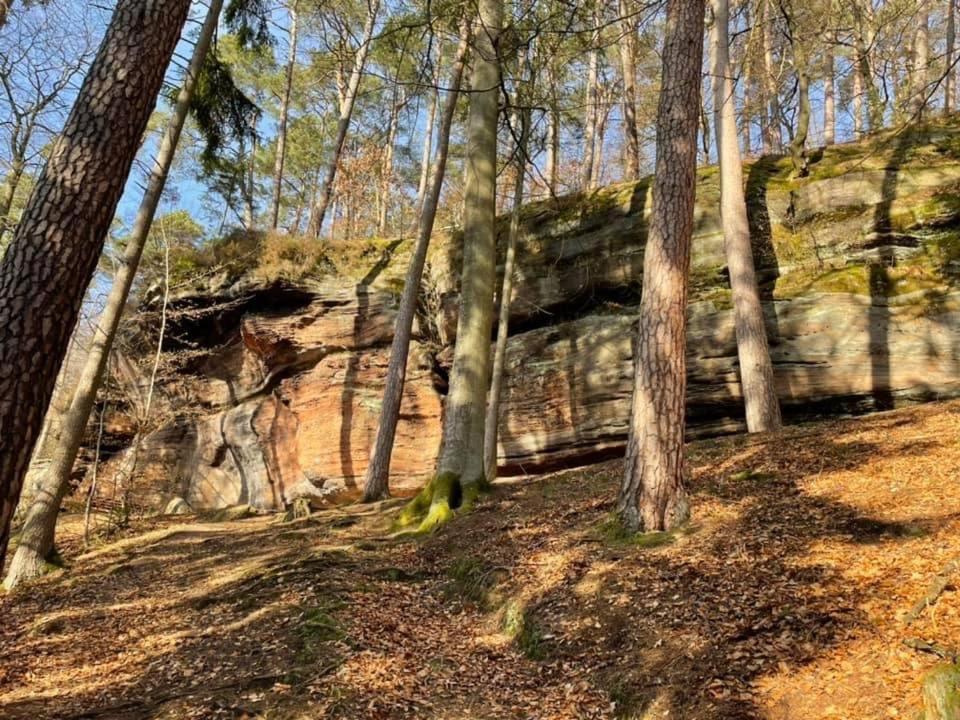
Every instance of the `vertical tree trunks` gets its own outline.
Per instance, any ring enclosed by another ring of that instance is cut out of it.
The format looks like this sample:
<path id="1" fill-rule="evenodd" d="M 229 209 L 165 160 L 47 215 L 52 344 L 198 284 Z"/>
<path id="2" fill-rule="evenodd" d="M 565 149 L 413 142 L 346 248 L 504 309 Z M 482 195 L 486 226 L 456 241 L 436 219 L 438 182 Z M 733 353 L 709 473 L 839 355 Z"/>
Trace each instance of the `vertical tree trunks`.
<path id="1" fill-rule="evenodd" d="M 657 118 L 657 153 L 647 245 L 645 250 L 643 286 L 635 358 L 635 378 L 624 477 L 618 501 L 618 514 L 626 529 L 649 531 L 668 530 L 689 519 L 689 504 L 685 487 L 684 443 L 686 378 L 685 341 L 689 269 L 695 194 L 697 128 L 700 99 L 704 20 L 704 0 L 668 0 L 661 89 Z"/>
<path id="2" fill-rule="evenodd" d="M 585 110 L 581 175 L 581 190 L 586 191 L 596 188 L 596 179 L 594 175 L 596 142 L 596 135 L 599 105 L 599 70 L 600 54 L 599 47 L 600 35 L 598 18 L 594 9 L 594 29 L 591 35 L 584 104 Z"/>
<path id="3" fill-rule="evenodd" d="M 824 126 L 823 135 L 824 145 L 831 145 L 835 144 L 836 130 L 835 87 L 835 61 L 833 45 L 829 43 L 825 49 L 824 58 L 823 80 L 824 88 L 824 108 Z"/>
<path id="4" fill-rule="evenodd" d="M 761 0 L 762 6 L 762 29 L 764 80 L 764 86 L 768 119 L 763 132 L 763 139 L 764 153 L 779 153 L 782 143 L 782 137 L 780 127 L 780 120 L 781 114 L 777 79 L 774 67 L 773 48 L 772 41 L 773 29 L 771 13 L 771 0 Z"/>
<path id="5" fill-rule="evenodd" d="M 119 265 L 68 409 L 62 421 L 59 443 L 26 516 L 19 544 L 5 581 L 5 587 L 9 589 L 42 573 L 45 559 L 53 548 L 57 515 L 62 501 L 69 487 L 69 480 L 103 376 L 120 321 L 168 175 L 188 112 L 191 98 L 218 23 L 223 0 L 211 0 L 207 16 L 196 43 L 191 61 L 164 136 L 154 162 L 123 258 Z"/>
<path id="6" fill-rule="evenodd" d="M 420 285 L 442 187 L 448 154 L 450 133 L 455 113 L 467 52 L 471 25 L 465 19 L 462 24 L 460 40 L 451 75 L 447 99 L 442 113 L 437 152 L 432 181 L 419 218 L 417 243 L 407 271 L 394 334 L 386 377 L 378 429 L 366 474 L 363 500 L 368 503 L 388 496 L 390 462 L 403 394 L 409 347 Z"/>
<path id="7" fill-rule="evenodd" d="M 955 19 L 956 11 L 955 4 L 956 0 L 947 0 L 946 40 L 945 63 L 944 92 L 944 113 L 947 114 L 951 112 L 954 106 L 955 60 L 955 50 L 956 34 Z"/>
<path id="8" fill-rule="evenodd" d="M 444 418 L 443 439 L 438 462 L 438 477 L 457 478 L 465 496 L 473 495 L 484 481 L 483 446 L 486 401 L 489 379 L 494 290 L 496 279 L 496 221 L 495 214 L 498 100 L 500 80 L 500 69 L 497 47 L 503 12 L 502 0 L 479 0 L 479 21 L 473 35 L 473 70 L 468 124 L 463 234 L 463 261 L 458 329 Z"/>
<path id="9" fill-rule="evenodd" d="M 864 131 L 864 107 L 863 100 L 864 88 L 863 75 L 858 66 L 853 72 L 852 99 L 853 129 L 855 139 L 859 140 L 863 137 Z"/>
<path id="10" fill-rule="evenodd" d="M 734 102 L 734 84 L 729 59 L 729 0 L 712 0 L 714 23 L 712 30 L 712 77 L 714 96 L 714 121 L 720 170 L 721 210 L 726 255 L 732 292 L 741 384 L 744 400 L 748 432 L 777 431 L 781 425 L 780 409 L 776 394 L 772 364 L 770 358 L 763 313 L 756 281 L 747 212 L 743 189 L 742 163 L 738 148 Z"/>
<path id="11" fill-rule="evenodd" d="M 271 206 L 271 229 L 276 230 L 278 226 L 286 152 L 287 130 L 294 72 L 296 64 L 298 32 L 297 0 L 292 0 L 289 9 L 289 38 L 288 61 L 286 69 L 278 123 L 276 155 L 274 170 L 273 196 Z"/>
<path id="12" fill-rule="evenodd" d="M 927 100 L 929 72 L 929 8 L 927 0 L 919 0 L 919 6 L 917 16 L 917 26 L 913 43 L 912 71 L 910 75 L 910 111 L 912 120 L 919 120 L 924 116 Z"/>
<path id="13" fill-rule="evenodd" d="M 424 133 L 424 139 L 421 156 L 420 175 L 414 215 L 418 223 L 421 216 L 428 187 L 433 146 L 434 127 L 439 104 L 439 87 L 441 79 L 442 55 L 442 45 L 438 40 L 434 70 L 431 78 L 433 86 L 429 90 L 429 105 Z"/>
<path id="14" fill-rule="evenodd" d="M 350 78 L 342 97 L 339 120 L 332 155 L 315 209 L 311 217 L 309 233 L 318 239 L 321 235 L 323 226 L 331 200 L 337 172 L 356 100 L 373 37 L 374 30 L 380 7 L 380 0 L 369 0 L 367 15 L 360 44 L 357 49 Z"/>
<path id="15" fill-rule="evenodd" d="M 544 175 L 547 187 L 547 196 L 551 197 L 556 195 L 558 188 L 560 153 L 560 115 L 557 98 L 557 89 L 554 69 L 552 64 L 552 60 L 548 60 L 547 77 L 549 93 L 549 105 L 546 115 L 547 124 L 546 155 Z"/>
<path id="16" fill-rule="evenodd" d="M 638 180 L 640 176 L 640 151 L 636 112 L 637 95 L 636 91 L 637 59 L 636 21 L 633 15 L 633 7 L 630 0 L 618 0 L 618 8 L 620 19 L 622 37 L 618 44 L 623 82 L 622 108 L 623 112 L 624 150 L 624 180 Z"/>
<path id="17" fill-rule="evenodd" d="M 23 480 L 86 289 L 98 261 L 104 240 L 189 9 L 189 0 L 118 0 L 113 17 L 63 130 L 36 185 L 0 268 L 0 366 L 0 559 L 4 556 L 9 535 L 9 523 L 15 509 Z"/>

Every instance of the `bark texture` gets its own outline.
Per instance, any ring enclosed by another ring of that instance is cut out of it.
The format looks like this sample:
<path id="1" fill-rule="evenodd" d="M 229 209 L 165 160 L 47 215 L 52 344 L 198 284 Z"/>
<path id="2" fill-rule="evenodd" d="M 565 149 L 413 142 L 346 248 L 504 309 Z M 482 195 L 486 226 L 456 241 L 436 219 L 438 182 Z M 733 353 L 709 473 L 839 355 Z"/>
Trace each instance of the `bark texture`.
<path id="1" fill-rule="evenodd" d="M 389 482 L 390 464 L 403 395 L 410 344 L 419 291 L 441 191 L 448 154 L 450 133 L 458 99 L 469 41 L 469 23 L 463 22 L 461 35 L 439 131 L 439 142 L 432 181 L 420 216 L 417 243 L 407 271 L 392 343 L 377 434 L 366 473 L 363 500 L 368 503 L 389 495 Z"/>
<path id="2" fill-rule="evenodd" d="M 434 494 L 423 528 L 427 529 L 435 519 L 442 520 L 458 499 L 446 490 L 461 491 L 465 503 L 483 485 L 483 445 L 486 399 L 489 379 L 494 290 L 496 279 L 496 192 L 498 99 L 500 80 L 500 68 L 497 50 L 503 12 L 502 0 L 480 0 L 479 21 L 474 30 L 472 48 L 473 68 L 468 122 L 464 216 L 463 261 L 459 317 L 456 342 L 446 401 L 442 446 L 439 454 L 437 480 L 445 479 Z"/>
<path id="3" fill-rule="evenodd" d="M 947 0 L 946 37 L 945 62 L 946 67 L 945 76 L 943 81 L 944 89 L 944 113 L 949 114 L 954 106 L 954 87 L 955 69 L 954 65 L 956 33 L 955 22 L 956 9 L 955 4 L 956 0 Z"/>
<path id="4" fill-rule="evenodd" d="M 30 198 L 13 239 L 0 266 L 0 324 L 6 329 L 0 340 L 0 494 L 0 559 L 6 550 L 10 524 L 31 455 L 85 291 L 94 270 L 118 202 L 189 9 L 189 0 L 119 0 L 102 44 L 79 91 L 75 105 Z"/>
<path id="5" fill-rule="evenodd" d="M 630 0 L 618 0 L 618 8 L 621 19 L 621 31 L 623 36 L 618 44 L 623 81 L 623 95 L 622 100 L 624 140 L 624 175 L 626 180 L 638 180 L 640 175 L 640 152 L 636 113 L 637 94 L 636 92 L 637 54 L 636 22 L 633 16 L 633 6 Z"/>
<path id="6" fill-rule="evenodd" d="M 734 104 L 734 86 L 729 58 L 729 0 L 712 0 L 714 23 L 712 29 L 712 80 L 714 95 L 714 118 L 720 170 L 721 210 L 726 256 L 733 299 L 741 384 L 749 432 L 777 431 L 781 425 L 780 409 L 776 394 L 772 364 L 770 358 L 763 312 L 756 280 L 747 210 L 743 189 L 742 163 L 737 143 L 736 119 Z"/>
<path id="7" fill-rule="evenodd" d="M 835 89 L 835 59 L 832 45 L 828 45 L 824 54 L 824 69 L 823 73 L 824 93 L 824 124 L 823 137 L 825 145 L 831 145 L 835 143 L 836 130 Z"/>
<path id="8" fill-rule="evenodd" d="M 44 561 L 53 548 L 57 516 L 62 501 L 68 490 L 71 473 L 84 436 L 120 322 L 179 141 L 195 85 L 217 27 L 223 0 L 211 0 L 207 16 L 195 45 L 194 52 L 165 134 L 161 142 L 131 234 L 95 332 L 69 408 L 63 419 L 58 446 L 25 518 L 20 541 L 5 580 L 4 586 L 10 590 L 25 580 L 33 579 L 43 573 Z"/>
<path id="9" fill-rule="evenodd" d="M 669 530 L 689 519 L 689 504 L 685 487 L 684 443 L 686 379 L 685 340 L 690 253 L 694 212 L 698 114 L 700 107 L 701 73 L 705 6 L 703 0 L 668 0 L 661 89 L 657 118 L 657 155 L 648 243 L 645 251 L 643 284 L 635 360 L 635 376 L 625 473 L 618 502 L 618 514 L 626 529 L 649 531 Z"/>
<path id="10" fill-rule="evenodd" d="M 289 9 L 289 38 L 288 61 L 286 69 L 283 92 L 278 123 L 276 156 L 274 171 L 274 181 L 271 211 L 271 229 L 278 228 L 286 152 L 287 129 L 294 71 L 296 63 L 298 36 L 298 25 L 297 2 L 294 0 Z"/>

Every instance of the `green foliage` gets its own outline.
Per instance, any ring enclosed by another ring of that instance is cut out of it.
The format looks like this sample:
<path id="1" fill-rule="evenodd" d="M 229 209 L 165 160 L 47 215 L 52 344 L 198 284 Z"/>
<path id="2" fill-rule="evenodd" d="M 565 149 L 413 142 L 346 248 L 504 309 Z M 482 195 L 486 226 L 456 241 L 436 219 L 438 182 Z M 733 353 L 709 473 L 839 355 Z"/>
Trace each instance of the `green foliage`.
<path id="1" fill-rule="evenodd" d="M 270 0 L 229 0 L 224 11 L 224 19 L 228 27 L 236 36 L 240 45 L 249 48 L 263 48 L 272 45 L 272 38 L 269 31 L 269 15 L 271 8 Z"/>

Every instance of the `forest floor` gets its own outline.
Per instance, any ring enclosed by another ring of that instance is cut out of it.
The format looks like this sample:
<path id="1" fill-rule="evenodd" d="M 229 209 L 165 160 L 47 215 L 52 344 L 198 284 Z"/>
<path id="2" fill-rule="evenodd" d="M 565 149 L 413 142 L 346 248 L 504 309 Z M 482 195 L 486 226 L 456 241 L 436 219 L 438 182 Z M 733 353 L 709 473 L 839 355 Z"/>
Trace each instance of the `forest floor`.
<path id="1" fill-rule="evenodd" d="M 680 533 L 632 539 L 621 537 L 609 521 L 621 468 L 617 462 L 500 485 L 478 508 L 432 536 L 411 541 L 386 537 L 394 508 L 345 508 L 284 525 L 269 517 L 222 523 L 180 518 L 149 521 L 130 536 L 79 555 L 79 543 L 67 541 L 68 568 L 0 601 L 0 718 L 428 718 L 841 719 L 915 718 L 920 706 L 920 678 L 938 659 L 903 645 L 906 639 L 923 639 L 946 645 L 960 641 L 960 600 L 952 585 L 909 627 L 903 618 L 950 559 L 960 556 L 960 401 L 797 427 L 774 439 L 740 436 L 691 444 L 694 520 Z M 65 519 L 65 533 L 76 532 L 76 522 Z"/>

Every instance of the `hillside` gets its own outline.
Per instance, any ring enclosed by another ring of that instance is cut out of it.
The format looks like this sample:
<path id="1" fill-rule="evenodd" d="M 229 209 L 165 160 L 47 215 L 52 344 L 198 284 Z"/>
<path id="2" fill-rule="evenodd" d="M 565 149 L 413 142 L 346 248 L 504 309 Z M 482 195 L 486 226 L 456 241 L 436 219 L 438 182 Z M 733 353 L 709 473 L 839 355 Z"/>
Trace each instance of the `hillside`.
<path id="1" fill-rule="evenodd" d="M 173 375 L 168 377 L 159 403 L 163 426 L 145 439 L 134 474 L 139 502 L 158 509 L 177 496 L 199 509 L 242 503 L 274 509 L 300 494 L 350 498 L 364 473 L 376 425 L 397 300 L 412 241 L 356 241 L 321 247 L 310 241 L 274 237 L 226 243 L 214 260 L 183 259 L 165 350 Z M 960 125 L 951 120 L 813 152 L 810 177 L 791 181 L 789 159 L 770 157 L 746 165 L 748 202 L 777 386 L 788 420 L 857 412 L 954 395 L 960 386 L 958 269 L 960 265 Z M 639 293 L 649 191 L 646 181 L 530 204 L 524 210 L 508 350 L 499 453 L 501 473 L 516 474 L 572 466 L 619 455 L 625 442 L 632 373 L 632 330 Z M 717 204 L 717 168 L 699 171 L 688 346 L 690 431 L 695 437 L 742 429 L 735 342 Z M 414 340 L 393 461 L 393 488 L 409 492 L 432 470 L 440 437 L 440 418 L 456 321 L 458 236 L 450 232 L 435 237 Z M 159 323 L 149 304 L 137 319 L 149 329 Z M 122 451 L 106 469 L 104 487 L 126 458 Z M 121 429 L 111 442 L 118 449 L 131 440 Z"/>
<path id="2" fill-rule="evenodd" d="M 231 523 L 166 518 L 139 525 L 134 535 L 77 556 L 67 572 L 47 577 L 24 592 L 2 598 L 0 716 L 13 719 L 82 718 L 442 719 L 593 718 L 700 720 L 775 718 L 782 720 L 913 718 L 920 706 L 920 679 L 938 658 L 903 645 L 916 638 L 953 648 L 960 633 L 960 613 L 952 586 L 909 627 L 902 620 L 947 561 L 960 555 L 960 402 L 949 402 L 846 420 L 796 426 L 777 439 L 737 437 L 697 441 L 690 446 L 694 520 L 682 533 L 623 539 L 608 524 L 621 469 L 618 462 L 517 482 L 504 482 L 470 515 L 420 541 L 388 540 L 383 532 L 394 512 L 356 508 L 328 511 L 289 525 L 260 517 Z M 68 517 L 61 526 L 65 552 L 74 557 L 75 523 Z"/>

